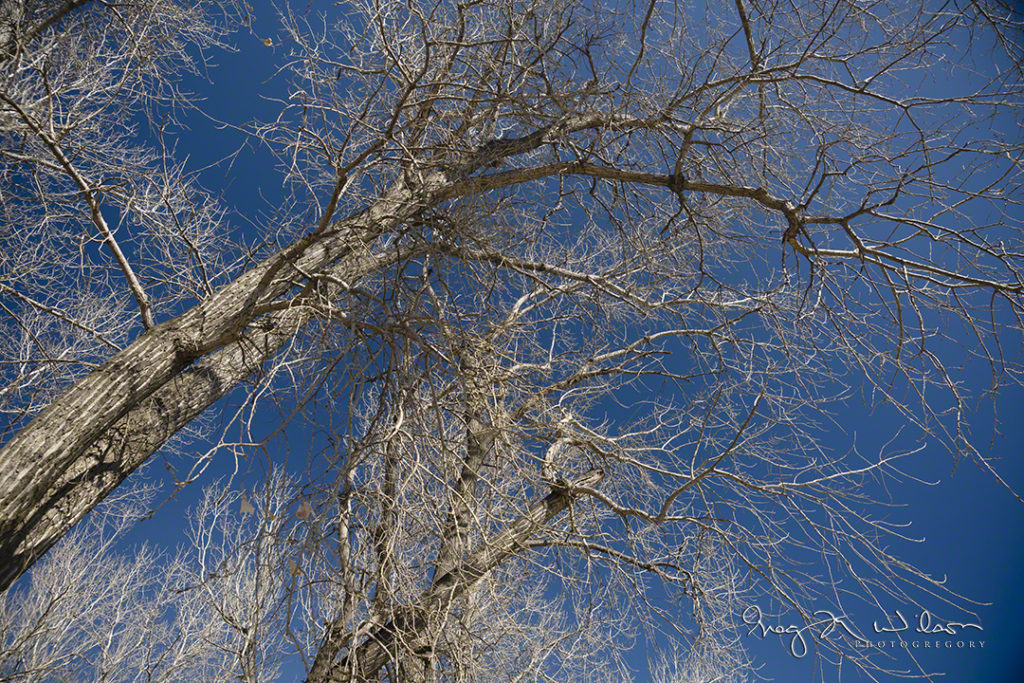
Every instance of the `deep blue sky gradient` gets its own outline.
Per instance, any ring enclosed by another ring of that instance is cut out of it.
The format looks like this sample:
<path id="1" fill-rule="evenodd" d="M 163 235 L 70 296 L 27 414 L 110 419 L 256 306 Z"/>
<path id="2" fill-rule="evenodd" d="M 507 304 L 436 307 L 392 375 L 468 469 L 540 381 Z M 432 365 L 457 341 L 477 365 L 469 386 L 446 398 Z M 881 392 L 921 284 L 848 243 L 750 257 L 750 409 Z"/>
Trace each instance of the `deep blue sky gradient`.
<path id="1" fill-rule="evenodd" d="M 1024 506 L 977 465 L 965 459 L 956 466 L 949 454 L 930 444 L 907 465 L 911 473 L 922 480 L 938 482 L 930 486 L 905 478 L 887 482 L 894 501 L 904 506 L 891 509 L 889 519 L 912 522 L 905 534 L 923 539 L 920 543 L 892 541 L 891 550 L 932 575 L 947 577 L 951 590 L 984 604 L 975 607 L 984 631 L 957 639 L 985 641 L 984 648 L 966 649 L 914 650 L 926 670 L 947 672 L 946 681 L 1009 683 L 1024 681 L 1024 567 Z M 217 54 L 209 74 L 213 86 L 200 80 L 189 85 L 206 97 L 204 108 L 213 117 L 234 123 L 275 117 L 279 105 L 264 98 L 282 95 L 280 82 L 266 82 L 287 47 L 280 46 L 272 15 L 258 15 L 252 34 L 241 32 L 233 37 L 238 52 Z M 281 195 L 280 181 L 265 150 L 249 148 L 242 151 L 229 168 L 223 165 L 203 171 L 202 182 L 242 214 L 271 213 Z M 1019 490 L 1024 490 L 1024 460 L 1020 457 L 1024 438 L 1024 389 L 1003 390 L 997 402 L 1001 423 L 995 436 L 992 414 L 982 409 L 973 419 L 977 444 L 993 444 L 978 450 L 997 460 L 1000 473 Z M 806 681 L 821 675 L 827 682 L 868 680 L 851 667 L 816 671 L 812 657 L 794 659 L 781 638 L 769 635 L 763 642 L 752 635 L 744 641 L 764 677 L 780 681 Z M 871 413 L 855 400 L 842 408 L 847 434 L 835 433 L 830 445 L 842 452 L 855 443 L 860 453 L 872 460 L 904 423 L 884 407 Z M 178 150 L 189 155 L 193 167 L 210 164 L 235 151 L 244 141 L 243 135 L 195 115 L 187 118 L 190 128 L 178 137 Z M 165 509 L 135 533 L 159 541 L 178 537 L 177 514 Z M 849 620 L 865 632 L 882 615 L 851 600 Z M 920 609 L 893 601 L 884 605 L 913 619 Z M 207 476 L 208 482 L 232 470 L 233 462 L 219 462 Z M 950 614 L 941 600 L 921 598 L 922 604 L 938 614 Z M 183 492 L 176 504 L 184 506 L 198 495 L 199 486 Z M 636 667 L 643 672 L 642 648 L 637 648 Z M 255 229 L 239 220 L 239 230 Z M 271 38 L 276 46 L 267 48 L 263 39 Z M 989 378 L 979 373 L 978 381 L 986 384 Z"/>

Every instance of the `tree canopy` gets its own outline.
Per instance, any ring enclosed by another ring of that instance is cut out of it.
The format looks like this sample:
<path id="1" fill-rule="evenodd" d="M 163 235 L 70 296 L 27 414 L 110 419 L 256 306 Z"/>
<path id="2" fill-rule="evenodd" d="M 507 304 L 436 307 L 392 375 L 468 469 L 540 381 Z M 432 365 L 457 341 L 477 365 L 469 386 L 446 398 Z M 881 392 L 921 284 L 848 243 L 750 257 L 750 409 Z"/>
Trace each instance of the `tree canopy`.
<path id="1" fill-rule="evenodd" d="M 588 680 L 626 675 L 620 646 L 639 636 L 681 648 L 663 663 L 666 680 L 743 679 L 746 666 L 736 636 L 741 599 L 768 595 L 804 619 L 846 590 L 874 601 L 912 585 L 944 590 L 889 551 L 898 530 L 873 511 L 921 439 L 998 476 L 971 431 L 973 409 L 1020 379 L 1024 254 L 1020 217 L 1022 76 L 1019 17 L 1001 3 L 736 0 L 732 3 L 584 3 L 555 0 L 361 0 L 279 9 L 277 81 L 286 91 L 271 119 L 221 122 L 275 159 L 262 172 L 284 188 L 275 205 L 228 206 L 189 164 L 182 121 L 203 107 L 178 81 L 199 74 L 264 9 L 243 3 L 68 2 L 5 2 L 0 13 L 0 380 L 0 587 L 6 588 L 155 453 L 163 452 L 175 486 L 204 485 L 203 470 L 217 459 L 266 472 L 266 486 L 243 494 L 228 487 L 207 499 L 190 536 L 194 562 L 174 589 L 204 595 L 237 649 L 227 669 L 252 682 L 268 676 L 271 651 L 301 658 L 309 680 Z M 882 454 L 834 447 L 852 403 L 898 413 L 907 430 Z M 829 641 L 821 653 L 874 671 L 870 653 Z M 187 679 L 202 669 L 171 668 L 160 676 Z"/>

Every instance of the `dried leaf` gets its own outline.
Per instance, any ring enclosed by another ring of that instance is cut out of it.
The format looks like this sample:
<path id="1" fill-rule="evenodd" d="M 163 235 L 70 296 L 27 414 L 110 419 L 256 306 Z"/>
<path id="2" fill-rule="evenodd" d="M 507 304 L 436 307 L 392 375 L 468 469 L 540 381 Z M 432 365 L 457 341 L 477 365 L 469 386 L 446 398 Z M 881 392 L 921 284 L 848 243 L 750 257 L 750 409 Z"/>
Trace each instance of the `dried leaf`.
<path id="1" fill-rule="evenodd" d="M 268 47 L 273 46 L 273 42 L 271 38 L 267 38 L 264 40 L 264 44 Z"/>
<path id="2" fill-rule="evenodd" d="M 312 507 L 308 501 L 303 501 L 296 512 L 296 516 L 300 519 L 306 520 L 311 517 L 313 511 Z"/>
<path id="3" fill-rule="evenodd" d="M 251 514 L 255 512 L 255 508 L 248 500 L 244 494 L 240 497 L 240 512 L 243 514 Z"/>
<path id="4" fill-rule="evenodd" d="M 288 563 L 289 567 L 290 575 L 294 577 L 299 575 L 301 572 L 299 565 L 293 560 L 289 560 Z"/>

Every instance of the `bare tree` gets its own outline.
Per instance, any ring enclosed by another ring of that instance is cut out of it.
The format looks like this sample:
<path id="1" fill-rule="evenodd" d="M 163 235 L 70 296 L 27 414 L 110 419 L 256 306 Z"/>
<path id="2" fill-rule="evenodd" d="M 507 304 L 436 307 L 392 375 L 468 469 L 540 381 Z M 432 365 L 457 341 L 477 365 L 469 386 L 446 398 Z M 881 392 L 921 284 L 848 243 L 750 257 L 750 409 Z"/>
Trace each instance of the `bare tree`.
<path id="1" fill-rule="evenodd" d="M 232 634 L 213 608 L 215 602 L 190 589 L 185 553 L 173 558 L 147 546 L 136 547 L 130 555 L 118 547 L 126 531 L 145 515 L 156 494 L 152 489 L 136 487 L 111 497 L 88 520 L 63 539 L 32 572 L 30 583 L 18 587 L 0 597 L 0 681 L 170 681 L 227 680 L 238 667 L 229 654 Z"/>
<path id="2" fill-rule="evenodd" d="M 835 584 L 796 570 L 796 557 L 815 549 L 824 576 L 845 575 L 868 600 L 930 580 L 888 553 L 889 527 L 870 513 L 873 481 L 899 475 L 893 461 L 915 454 L 912 439 L 877 457 L 828 449 L 822 424 L 857 393 L 955 454 L 992 469 L 971 440 L 965 373 L 990 372 L 992 389 L 1018 381 L 1024 257 L 1016 201 L 1021 177 L 1019 28 L 1008 8 L 984 3 L 747 2 L 701 6 L 656 2 L 597 8 L 559 1 L 394 2 L 353 0 L 330 16 L 283 11 L 282 45 L 291 86 L 278 118 L 246 129 L 275 153 L 290 199 L 265 232 L 278 240 L 249 250 L 231 246 L 222 212 L 186 173 L 156 124 L 149 147 L 133 143 L 133 124 L 187 103 L 169 79 L 222 34 L 224 23 L 175 3 L 4 5 L 2 115 L 5 360 L 3 475 L 0 487 L 0 585 L 7 587 L 109 492 L 199 415 L 220 409 L 221 425 L 182 481 L 191 482 L 214 457 L 306 452 L 304 482 L 261 508 L 300 521 L 228 543 L 216 558 L 260 616 L 246 621 L 231 608 L 240 676 L 259 679 L 268 623 L 304 661 L 309 681 L 509 678 L 586 680 L 628 673 L 609 644 L 637 637 L 678 642 L 699 656 L 689 663 L 666 662 L 665 677 L 741 676 L 742 660 L 729 636 L 738 595 L 768 593 L 807 619 Z M 693 607 L 691 626 L 666 615 L 682 600 Z M 211 506 L 201 517 L 217 529 L 218 512 Z M 580 654 L 603 650 L 600 668 Z M 841 652 L 867 668 L 865 653 Z"/>

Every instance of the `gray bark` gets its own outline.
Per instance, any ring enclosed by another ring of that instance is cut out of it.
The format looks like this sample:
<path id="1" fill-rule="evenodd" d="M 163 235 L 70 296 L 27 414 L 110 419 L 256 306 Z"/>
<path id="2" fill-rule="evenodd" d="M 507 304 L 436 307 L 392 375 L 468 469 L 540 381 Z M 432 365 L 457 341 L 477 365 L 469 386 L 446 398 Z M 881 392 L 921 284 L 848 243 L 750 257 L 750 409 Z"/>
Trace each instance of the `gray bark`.
<path id="1" fill-rule="evenodd" d="M 92 508 L 183 427 L 225 395 L 240 382 L 258 372 L 318 311 L 299 296 L 286 308 L 264 314 L 259 323 L 237 334 L 236 338 L 172 375 L 174 366 L 185 361 L 173 357 L 182 344 L 177 321 L 196 319 L 192 311 L 148 334 L 70 390 L 71 399 L 56 402 L 10 442 L 0 453 L 4 475 L 0 487 L 0 590 L 6 589 Z M 328 274 L 350 283 L 383 266 L 383 260 L 351 249 L 343 262 L 328 270 Z M 88 443 L 84 429 L 98 430 L 98 419 L 90 415 L 91 406 L 103 407 L 113 414 L 121 413 Z M 234 314 L 237 320 L 249 320 L 259 312 L 254 305 L 247 311 Z M 144 387 L 157 383 L 162 378 L 162 384 L 143 397 Z M 239 279 L 251 282 L 250 274 L 264 269 L 258 268 Z M 79 419 L 71 414 L 77 408 L 84 415 Z M 83 383 L 92 389 L 87 393 L 79 389 Z M 231 284 L 214 298 L 233 288 Z M 154 366 L 147 371 L 147 358 Z"/>
<path id="2" fill-rule="evenodd" d="M 549 142 L 553 135 L 603 124 L 602 115 L 582 116 L 522 137 L 490 142 L 453 170 L 428 172 L 414 181 L 404 175 L 367 208 L 304 237 L 259 264 L 183 314 L 156 326 L 57 398 L 0 449 L 0 590 L 6 589 L 108 493 L 172 435 L 267 360 L 309 318 L 289 322 L 270 319 L 269 328 L 283 332 L 246 331 L 250 324 L 269 315 L 267 306 L 296 287 L 294 283 L 330 268 L 354 268 L 372 240 L 397 228 L 423 208 L 454 196 L 489 189 L 468 176 L 496 159 L 529 151 Z M 267 349 L 260 361 L 246 355 L 252 347 Z M 235 352 L 198 362 L 229 347 Z"/>

